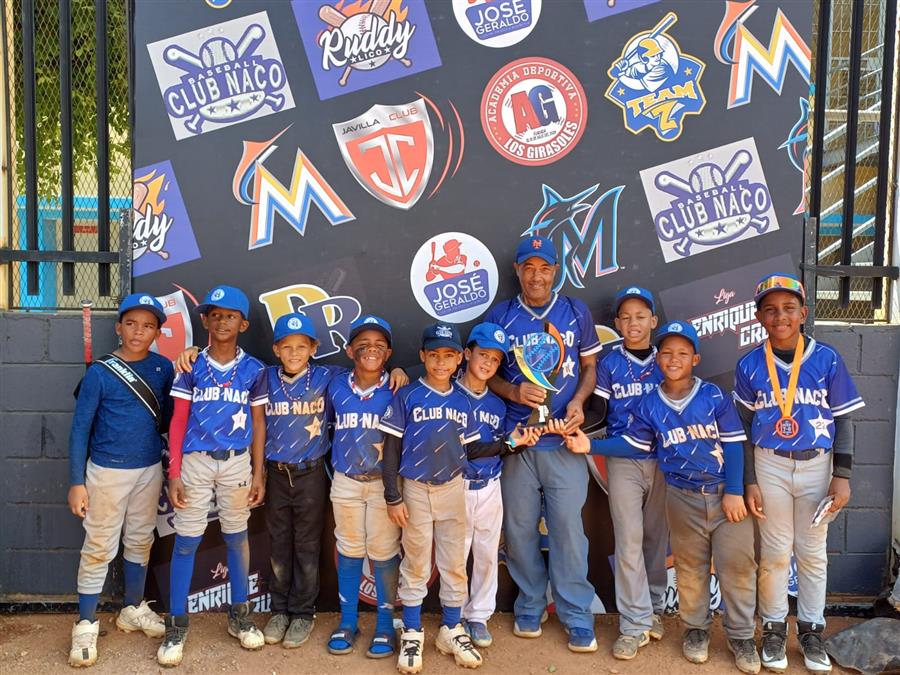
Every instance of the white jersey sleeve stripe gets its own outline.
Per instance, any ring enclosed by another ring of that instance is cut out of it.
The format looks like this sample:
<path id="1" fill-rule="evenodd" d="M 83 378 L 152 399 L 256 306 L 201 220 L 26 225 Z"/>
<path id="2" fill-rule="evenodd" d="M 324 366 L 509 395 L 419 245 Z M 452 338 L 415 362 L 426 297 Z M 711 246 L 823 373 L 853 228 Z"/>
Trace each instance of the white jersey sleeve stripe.
<path id="1" fill-rule="evenodd" d="M 170 392 L 170 394 L 173 398 L 177 398 L 190 401 L 192 400 L 192 394 L 193 393 L 181 390 L 177 390 L 173 388 Z"/>
<path id="2" fill-rule="evenodd" d="M 652 445 L 651 443 L 647 443 L 631 438 L 627 433 L 622 436 L 624 440 L 637 449 L 650 452 Z"/>
<path id="3" fill-rule="evenodd" d="M 867 404 L 859 397 L 858 397 L 838 407 L 832 408 L 832 415 L 835 417 L 841 416 L 863 407 Z"/>

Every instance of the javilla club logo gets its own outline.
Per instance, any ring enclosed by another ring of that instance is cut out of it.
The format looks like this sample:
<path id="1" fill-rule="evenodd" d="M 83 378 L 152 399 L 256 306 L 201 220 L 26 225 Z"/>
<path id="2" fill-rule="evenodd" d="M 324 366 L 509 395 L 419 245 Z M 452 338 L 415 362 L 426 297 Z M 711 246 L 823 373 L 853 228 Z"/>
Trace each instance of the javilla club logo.
<path id="1" fill-rule="evenodd" d="M 295 107 L 293 98 L 266 12 L 254 14 L 148 44 L 148 50 L 175 136 L 178 140 Z"/>
<path id="2" fill-rule="evenodd" d="M 428 194 L 428 198 L 434 197 L 446 179 L 454 177 L 464 156 L 465 134 L 458 111 L 452 102 L 448 101 L 449 109 L 443 113 L 428 97 L 423 96 L 406 104 L 393 106 L 375 105 L 358 117 L 332 125 L 344 160 L 356 180 L 373 196 L 389 206 L 406 210 L 413 207 L 426 190 L 435 158 L 435 134 L 428 111 L 429 107 L 440 124 L 440 130 L 445 138 L 446 156 L 442 153 L 442 168 L 440 176 Z M 451 171 L 454 155 L 456 161 Z"/>
<path id="3" fill-rule="evenodd" d="M 640 175 L 653 217 L 656 230 L 667 263 L 776 230 L 779 227 L 753 137 L 642 171 Z"/>
<path id="4" fill-rule="evenodd" d="M 574 74 L 561 64 L 546 58 L 530 57 L 513 61 L 497 71 L 485 88 L 481 103 L 481 117 L 484 133 L 495 150 L 508 160 L 527 166 L 540 166 L 556 162 L 574 149 L 583 134 L 587 121 L 587 100 L 583 87 Z"/>
<path id="5" fill-rule="evenodd" d="M 324 4 L 309 0 L 293 0 L 292 7 L 321 101 L 330 98 L 440 66 L 440 59 L 423 0 L 343 0 Z"/>
<path id="6" fill-rule="evenodd" d="M 620 56 L 609 69 L 608 74 L 612 81 L 605 95 L 622 109 L 625 127 L 634 134 L 650 128 L 661 141 L 674 141 L 681 135 L 685 116 L 700 114 L 707 103 L 699 82 L 706 65 L 695 57 L 682 52 L 678 44 L 667 32 L 679 20 L 675 12 L 669 12 L 652 30 L 636 34 L 626 44 Z"/>
<path id="7" fill-rule="evenodd" d="M 422 245 L 414 257 L 410 272 L 410 279 L 413 293 L 420 306 L 432 317 L 449 322 L 460 323 L 475 319 L 487 310 L 496 295 L 498 283 L 498 274 L 495 261 L 489 250 L 482 242 L 468 234 L 457 232 L 447 232 L 431 238 Z"/>
<path id="8" fill-rule="evenodd" d="M 170 162 L 165 161 L 139 168 L 134 172 L 133 191 L 133 210 L 132 252 L 134 277 L 140 276 L 199 258 L 200 254 L 182 196 Z"/>
<path id="9" fill-rule="evenodd" d="M 274 142 L 285 132 L 286 128 L 267 141 L 244 141 L 242 156 L 234 175 L 232 185 L 234 198 L 240 203 L 251 207 L 251 220 L 248 250 L 270 245 L 273 240 L 275 216 L 279 215 L 290 224 L 299 235 L 304 237 L 311 204 L 315 205 L 332 226 L 354 220 L 354 215 L 302 151 L 297 149 L 289 187 L 283 184 L 262 164 L 278 147 Z"/>

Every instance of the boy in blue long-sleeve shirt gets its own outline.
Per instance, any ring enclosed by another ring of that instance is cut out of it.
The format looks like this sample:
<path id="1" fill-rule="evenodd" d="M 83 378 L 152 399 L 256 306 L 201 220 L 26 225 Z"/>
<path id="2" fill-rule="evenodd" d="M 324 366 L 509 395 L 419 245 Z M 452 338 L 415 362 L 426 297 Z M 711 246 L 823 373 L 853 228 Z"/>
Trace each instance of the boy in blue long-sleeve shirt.
<path id="1" fill-rule="evenodd" d="M 78 571 L 79 621 L 73 626 L 69 665 L 90 666 L 96 661 L 99 630 L 96 609 L 110 561 L 116 556 L 121 538 L 124 548 L 125 606 L 115 621 L 118 628 L 127 632 L 140 630 L 152 637 L 162 637 L 165 629 L 162 619 L 142 600 L 163 474 L 161 466 L 162 440 L 160 434 L 170 416 L 169 393 L 175 375 L 171 362 L 149 350 L 166 318 L 162 305 L 150 295 L 133 293 L 121 302 L 116 330 L 122 343 L 114 353 L 89 367 L 79 389 L 69 442 L 70 478 L 68 501 L 72 513 L 84 519 L 85 538 Z M 155 414 L 130 388 L 137 385 L 134 374 L 141 378 L 157 402 Z"/>
<path id="2" fill-rule="evenodd" d="M 680 614 L 686 629 L 683 638 L 683 653 L 688 662 L 701 663 L 707 661 L 710 623 L 710 570 L 713 557 L 725 605 L 725 631 L 739 671 L 754 674 L 760 671 L 760 661 L 754 641 L 757 567 L 754 558 L 754 531 L 743 501 L 743 441 L 747 439 L 733 402 L 715 385 L 693 376 L 692 370 L 700 362 L 698 334 L 688 322 L 674 321 L 662 327 L 657 336 L 657 361 L 664 379 L 657 389 L 645 395 L 637 405 L 625 431 L 620 437 L 589 441 L 582 431 L 566 437 L 566 444 L 572 452 L 627 456 L 635 448 L 648 452 L 655 444 L 659 465 L 667 481 L 666 510 L 678 583 Z M 554 429 L 562 425 L 554 420 Z"/>

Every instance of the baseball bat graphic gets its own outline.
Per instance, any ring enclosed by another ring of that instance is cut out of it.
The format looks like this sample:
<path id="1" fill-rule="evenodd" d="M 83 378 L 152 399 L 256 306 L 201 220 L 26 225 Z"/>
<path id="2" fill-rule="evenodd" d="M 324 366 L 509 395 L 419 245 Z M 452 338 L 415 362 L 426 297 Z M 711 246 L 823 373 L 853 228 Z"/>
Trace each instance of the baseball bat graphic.
<path id="1" fill-rule="evenodd" d="M 668 12 L 666 16 L 662 19 L 646 37 L 641 39 L 653 39 L 663 33 L 679 19 L 674 12 Z M 621 58 L 629 62 L 633 56 L 637 53 L 638 46 L 635 46 Z"/>
<path id="2" fill-rule="evenodd" d="M 205 67 L 202 61 L 195 55 L 176 45 L 173 45 L 166 48 L 163 55 L 165 61 L 171 65 L 187 71 L 203 69 Z"/>
<path id="3" fill-rule="evenodd" d="M 335 28 L 339 28 L 343 24 L 347 17 L 340 11 L 329 5 L 324 5 L 320 7 L 318 14 L 321 20 Z"/>
<path id="4" fill-rule="evenodd" d="M 91 318 L 92 307 L 93 303 L 90 299 L 85 299 L 81 300 L 82 314 L 83 344 L 84 354 L 84 361 L 86 370 L 90 366 L 93 360 L 92 351 L 92 341 Z"/>
<path id="5" fill-rule="evenodd" d="M 752 158 L 749 152 L 742 150 L 736 154 L 726 167 L 724 174 L 725 185 L 729 183 L 736 178 L 743 174 L 752 162 Z"/>
<path id="6" fill-rule="evenodd" d="M 237 58 L 243 58 L 246 54 L 251 53 L 260 45 L 265 37 L 265 31 L 261 26 L 254 24 L 247 29 L 240 39 L 238 43 L 235 47 Z"/>

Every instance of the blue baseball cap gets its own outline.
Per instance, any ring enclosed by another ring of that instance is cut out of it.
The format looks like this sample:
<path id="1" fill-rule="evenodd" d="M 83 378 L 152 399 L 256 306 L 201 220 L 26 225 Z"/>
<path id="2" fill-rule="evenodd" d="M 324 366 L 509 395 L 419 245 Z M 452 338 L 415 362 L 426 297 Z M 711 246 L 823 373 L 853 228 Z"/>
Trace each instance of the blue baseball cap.
<path id="1" fill-rule="evenodd" d="M 655 338 L 655 343 L 658 348 L 661 345 L 664 339 L 671 336 L 679 336 L 688 340 L 692 343 L 695 353 L 700 353 L 698 335 L 692 324 L 684 321 L 672 321 L 665 324 L 659 329 Z"/>
<path id="2" fill-rule="evenodd" d="M 614 303 L 614 311 L 617 315 L 622 304 L 627 300 L 633 298 L 643 300 L 649 307 L 652 314 L 656 313 L 654 300 L 651 292 L 645 288 L 634 286 L 630 286 L 617 293 Z"/>
<path id="3" fill-rule="evenodd" d="M 439 322 L 428 326 L 424 330 L 422 336 L 422 350 L 430 350 L 445 347 L 461 352 L 463 351 L 460 334 L 458 328 L 452 324 Z"/>
<path id="4" fill-rule="evenodd" d="M 347 344 L 351 343 L 356 336 L 365 331 L 370 330 L 375 330 L 382 333 L 387 339 L 390 346 L 392 339 L 392 333 L 390 324 L 382 318 L 374 315 L 362 315 L 351 323 Z"/>
<path id="5" fill-rule="evenodd" d="M 509 348 L 509 340 L 505 331 L 500 325 L 488 322 L 484 322 L 474 326 L 469 335 L 467 346 L 473 344 L 484 349 L 494 349 L 506 353 Z"/>
<path id="6" fill-rule="evenodd" d="M 516 263 L 521 264 L 526 260 L 533 257 L 538 257 L 553 265 L 557 264 L 557 251 L 552 241 L 546 237 L 538 236 L 532 236 L 521 241 L 516 250 Z"/>
<path id="7" fill-rule="evenodd" d="M 143 309 L 152 313 L 158 318 L 160 325 L 164 324 L 167 318 L 163 306 L 154 296 L 144 293 L 134 293 L 125 297 L 120 304 L 118 310 L 118 319 L 121 323 L 122 316 L 127 312 L 134 309 Z"/>
<path id="8" fill-rule="evenodd" d="M 294 312 L 282 316 L 277 319 L 274 328 L 274 342 L 278 342 L 288 336 L 293 335 L 304 335 L 317 342 L 318 340 L 312 320 L 304 314 L 298 312 Z"/>
<path id="9" fill-rule="evenodd" d="M 205 296 L 202 303 L 195 309 L 202 314 L 207 314 L 210 308 L 215 307 L 239 311 L 246 320 L 249 315 L 249 301 L 246 295 L 240 289 L 225 285 L 219 285 L 210 290 Z"/>

